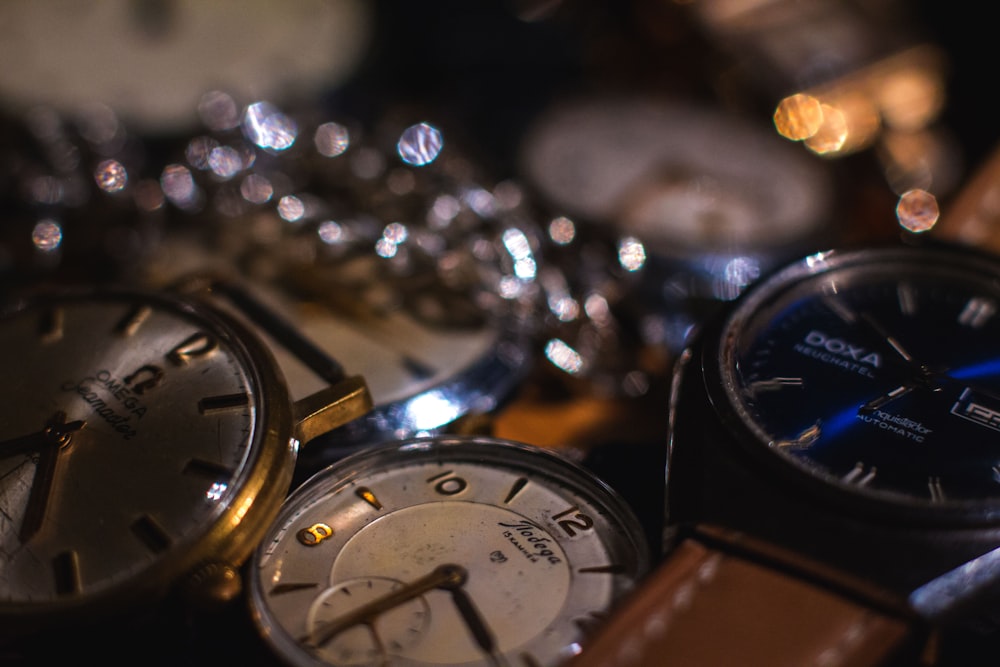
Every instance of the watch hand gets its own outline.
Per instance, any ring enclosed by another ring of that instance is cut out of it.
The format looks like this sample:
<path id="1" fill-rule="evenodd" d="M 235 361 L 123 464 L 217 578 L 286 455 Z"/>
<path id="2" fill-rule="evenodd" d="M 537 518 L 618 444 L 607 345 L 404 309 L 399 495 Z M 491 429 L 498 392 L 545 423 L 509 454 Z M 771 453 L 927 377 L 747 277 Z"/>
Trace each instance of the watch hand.
<path id="1" fill-rule="evenodd" d="M 16 437 L 0 442 L 0 452 L 4 455 L 9 455 L 38 449 L 46 445 L 49 441 L 49 437 L 45 429 L 26 435 Z"/>
<path id="2" fill-rule="evenodd" d="M 466 580 L 464 576 L 462 582 L 449 587 L 453 601 L 477 644 L 484 653 L 490 658 L 490 662 L 497 667 L 506 667 L 506 663 L 496 650 L 496 644 L 494 636 L 463 587 Z"/>
<path id="3" fill-rule="evenodd" d="M 389 667 L 390 663 L 389 656 L 384 644 L 373 623 L 368 623 L 367 626 L 373 642 L 377 650 L 379 657 L 378 667 Z"/>
<path id="4" fill-rule="evenodd" d="M 57 439 L 68 435 L 73 431 L 78 430 L 84 426 L 85 422 L 80 420 L 64 424 L 65 413 L 59 411 L 47 422 L 45 427 L 40 430 L 27 435 L 19 436 L 0 442 L 0 454 L 7 455 L 38 449 L 52 442 L 53 438 Z"/>
<path id="5" fill-rule="evenodd" d="M 1000 364 L 992 361 L 984 365 L 951 370 L 943 369 L 932 369 L 929 365 L 915 360 L 896 338 L 890 335 L 885 328 L 868 313 L 862 313 L 859 317 L 871 327 L 906 361 L 917 368 L 918 378 L 913 381 L 904 385 L 910 389 L 920 386 L 936 391 L 940 390 L 942 384 L 953 383 L 962 384 L 982 394 L 1000 402 L 1000 396 L 990 390 L 969 383 L 965 379 L 986 374 L 991 374 L 1000 371 Z M 869 410 L 865 410 L 872 402 L 867 403 L 859 410 L 859 414 L 867 414 L 888 401 L 884 401 L 880 405 L 876 405 Z M 903 392 L 892 397 L 900 396 L 909 392 Z"/>
<path id="6" fill-rule="evenodd" d="M 42 432 L 43 439 L 35 474 L 21 526 L 19 537 L 22 542 L 27 542 L 38 532 L 43 522 L 53 486 L 59 455 L 71 442 L 73 433 L 82 428 L 86 422 L 82 420 L 65 423 L 65 412 L 59 411 L 47 422 L 46 427 Z"/>
<path id="7" fill-rule="evenodd" d="M 430 573 L 407 584 L 348 613 L 321 626 L 318 631 L 299 639 L 301 643 L 319 647 L 328 642 L 342 632 L 359 624 L 372 624 L 377 616 L 397 606 L 438 588 L 448 589 L 457 580 L 464 580 L 465 570 L 459 566 L 447 564 L 437 567 Z"/>
<path id="8" fill-rule="evenodd" d="M 34 479 L 28 499 L 18 538 L 23 542 L 27 542 L 36 534 L 42 525 L 53 485 L 56 465 L 60 448 L 57 444 L 53 443 L 43 447 L 40 451 Z"/>
<path id="9" fill-rule="evenodd" d="M 906 351 L 898 340 L 893 336 L 876 320 L 869 313 L 861 313 L 859 317 L 864 321 L 890 345 L 896 353 L 906 361 L 910 363 L 916 363 L 911 355 Z"/>

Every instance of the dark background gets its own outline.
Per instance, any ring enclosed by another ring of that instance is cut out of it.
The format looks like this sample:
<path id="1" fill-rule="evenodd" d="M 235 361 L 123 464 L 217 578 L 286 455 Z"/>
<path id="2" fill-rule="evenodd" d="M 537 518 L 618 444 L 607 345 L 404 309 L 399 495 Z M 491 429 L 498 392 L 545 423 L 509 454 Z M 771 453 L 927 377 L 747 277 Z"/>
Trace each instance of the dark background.
<path id="1" fill-rule="evenodd" d="M 367 115 L 399 102 L 417 104 L 457 124 L 484 159 L 493 162 L 499 170 L 514 170 L 514 153 L 522 131 L 538 112 L 563 95 L 592 90 L 654 90 L 721 104 L 718 82 L 712 79 L 726 62 L 686 13 L 670 2 L 581 0 L 549 3 L 553 8 L 544 18 L 529 23 L 517 17 L 523 8 L 542 3 L 489 0 L 417 2 L 381 0 L 375 4 L 375 31 L 369 55 L 354 78 L 330 98 L 333 106 Z M 998 60 L 995 33 L 987 5 L 969 2 L 950 3 L 926 1 L 895 3 L 907 22 L 898 28 L 915 41 L 938 44 L 947 56 L 947 101 L 942 120 L 959 142 L 968 168 L 978 165 L 1000 138 L 993 70 Z M 775 96 L 756 91 L 761 95 L 738 110 L 762 123 L 769 124 Z M 897 38 L 885 27 L 887 45 Z"/>
<path id="2" fill-rule="evenodd" d="M 519 144 L 524 131 L 542 110 L 565 95 L 591 91 L 656 90 L 719 105 L 735 103 L 732 97 L 722 98 L 717 76 L 729 63 L 681 9 L 666 0 L 581 0 L 551 3 L 547 13 L 542 3 L 488 0 L 378 0 L 372 4 L 375 20 L 369 54 L 348 84 L 327 92 L 321 103 L 332 112 L 369 120 L 402 109 L 414 119 L 439 122 L 497 177 L 516 176 Z M 1000 127 L 994 69 L 1000 58 L 989 3 L 923 1 L 899 3 L 907 17 L 906 34 L 938 44 L 948 57 L 947 103 L 941 120 L 960 151 L 964 179 L 998 146 Z M 105 646 L 112 663 L 137 649 L 151 664 L 270 664 L 274 662 L 256 637 L 243 608 L 234 608 L 221 619 L 185 619 L 167 641 L 158 627 L 124 639 L 117 649 Z M 587 463 L 628 495 L 637 505 L 660 496 L 657 449 L 597 449 Z M 1000 642 L 989 632 L 962 632 L 946 638 L 943 666 L 993 665 Z M 870 188 L 883 196 L 868 214 L 882 218 L 885 230 L 893 227 L 888 189 L 867 155 L 856 157 L 855 190 Z M 736 97 L 736 110 L 763 126 L 769 125 L 775 97 L 747 82 Z M 156 137 L 166 152 L 174 148 L 171 137 Z M 542 17 L 529 22 L 517 17 L 527 11 Z M 655 524 L 656 516 L 643 515 L 646 524 Z M 887 44 L 895 36 L 886 30 Z"/>

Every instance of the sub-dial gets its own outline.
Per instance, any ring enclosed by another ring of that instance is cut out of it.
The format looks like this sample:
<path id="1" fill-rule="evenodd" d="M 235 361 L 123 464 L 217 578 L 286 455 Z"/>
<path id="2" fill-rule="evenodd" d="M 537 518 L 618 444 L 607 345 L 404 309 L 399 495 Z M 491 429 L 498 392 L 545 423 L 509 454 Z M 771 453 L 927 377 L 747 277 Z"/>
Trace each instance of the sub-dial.
<path id="1" fill-rule="evenodd" d="M 409 597 L 371 617 L 343 629 L 328 637 L 322 637 L 325 628 L 378 600 L 386 599 L 406 586 L 403 582 L 387 577 L 360 577 L 338 583 L 322 592 L 310 607 L 307 618 L 308 635 L 305 642 L 323 661 L 339 665 L 389 665 L 389 656 L 397 655 L 417 644 L 425 635 L 430 621 L 430 608 L 422 595 Z"/>

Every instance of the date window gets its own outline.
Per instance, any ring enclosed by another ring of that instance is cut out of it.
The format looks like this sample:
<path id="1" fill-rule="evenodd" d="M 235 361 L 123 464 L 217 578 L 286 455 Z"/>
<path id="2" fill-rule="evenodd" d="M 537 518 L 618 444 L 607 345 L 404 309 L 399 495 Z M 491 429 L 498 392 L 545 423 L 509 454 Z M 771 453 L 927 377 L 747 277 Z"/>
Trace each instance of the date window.
<path id="1" fill-rule="evenodd" d="M 1000 431 L 1000 404 L 993 398 L 978 393 L 967 386 L 951 409 L 951 413 L 974 422 L 985 427 Z"/>

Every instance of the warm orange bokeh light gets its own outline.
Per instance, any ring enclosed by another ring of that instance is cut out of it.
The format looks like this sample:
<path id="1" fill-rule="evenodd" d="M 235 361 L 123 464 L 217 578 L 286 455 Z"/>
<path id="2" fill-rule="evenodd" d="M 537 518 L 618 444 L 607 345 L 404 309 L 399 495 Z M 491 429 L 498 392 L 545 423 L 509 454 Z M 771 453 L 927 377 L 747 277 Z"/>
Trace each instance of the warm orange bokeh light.
<path id="1" fill-rule="evenodd" d="M 933 228 L 940 215 L 940 211 L 936 198 L 930 193 L 921 189 L 915 189 L 906 192 L 901 196 L 896 208 L 896 212 L 899 223 L 905 230 L 915 233 L 923 233 Z"/>
<path id="2" fill-rule="evenodd" d="M 823 113 L 821 102 L 815 97 L 802 93 L 798 93 L 783 99 L 778 105 L 773 116 L 774 124 L 779 134 L 788 139 L 795 141 L 805 140 L 815 135 L 823 125 Z"/>

